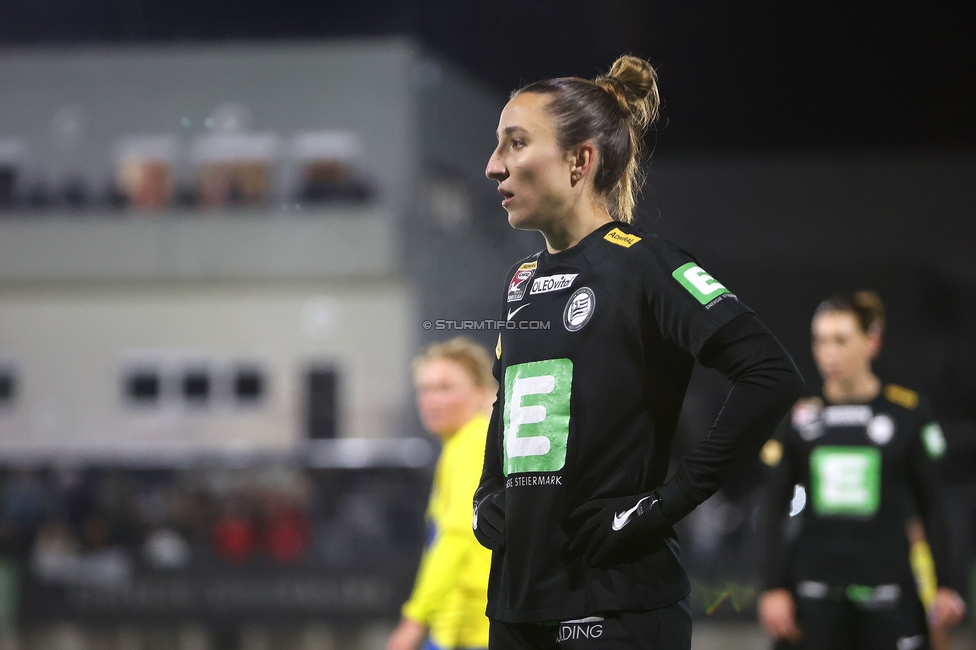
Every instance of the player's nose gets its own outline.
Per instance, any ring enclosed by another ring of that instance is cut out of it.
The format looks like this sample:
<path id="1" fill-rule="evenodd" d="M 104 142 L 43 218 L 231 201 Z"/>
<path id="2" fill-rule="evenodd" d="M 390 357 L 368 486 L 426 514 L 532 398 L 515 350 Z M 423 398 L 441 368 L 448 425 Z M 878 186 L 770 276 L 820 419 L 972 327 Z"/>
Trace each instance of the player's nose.
<path id="1" fill-rule="evenodd" d="M 498 181 L 504 180 L 508 175 L 505 167 L 497 149 L 496 149 L 490 157 L 486 167 L 485 174 L 487 178 Z"/>

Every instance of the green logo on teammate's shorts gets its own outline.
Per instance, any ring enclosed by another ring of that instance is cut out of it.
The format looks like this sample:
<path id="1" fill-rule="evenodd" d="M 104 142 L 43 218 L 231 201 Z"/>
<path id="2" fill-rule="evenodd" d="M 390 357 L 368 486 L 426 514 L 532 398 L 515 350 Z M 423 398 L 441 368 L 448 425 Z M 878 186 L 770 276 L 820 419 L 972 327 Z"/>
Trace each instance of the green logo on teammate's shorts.
<path id="1" fill-rule="evenodd" d="M 683 286 L 703 305 L 713 300 L 718 296 L 730 291 L 695 263 L 690 262 L 675 270 L 671 275 Z"/>
<path id="2" fill-rule="evenodd" d="M 555 359 L 508 366 L 505 373 L 504 438 L 504 475 L 527 472 L 556 472 L 565 465 L 569 427 L 573 364 L 570 359 Z"/>
<path id="3" fill-rule="evenodd" d="M 821 515 L 838 515 L 871 516 L 877 511 L 880 501 L 881 473 L 881 454 L 875 447 L 821 446 L 813 450 L 810 456 L 811 483 L 814 511 Z"/>

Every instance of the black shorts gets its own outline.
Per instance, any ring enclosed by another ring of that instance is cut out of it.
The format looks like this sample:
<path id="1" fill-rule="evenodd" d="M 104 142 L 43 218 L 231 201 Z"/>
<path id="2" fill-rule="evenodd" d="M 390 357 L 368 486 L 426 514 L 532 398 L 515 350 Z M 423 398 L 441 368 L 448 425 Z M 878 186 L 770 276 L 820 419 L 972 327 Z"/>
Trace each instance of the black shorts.
<path id="1" fill-rule="evenodd" d="M 802 650 L 925 650 L 929 648 L 928 632 L 924 612 L 913 585 L 900 585 L 898 597 L 889 602 L 864 604 L 841 598 L 826 597 L 818 598 L 797 594 L 797 623 L 803 634 L 802 640 L 796 646 L 784 643 L 777 644 L 777 648 L 798 648 Z"/>
<path id="2" fill-rule="evenodd" d="M 692 622 L 688 598 L 665 608 L 641 612 L 617 612 L 554 624 L 512 624 L 490 620 L 489 650 L 690 650 Z"/>

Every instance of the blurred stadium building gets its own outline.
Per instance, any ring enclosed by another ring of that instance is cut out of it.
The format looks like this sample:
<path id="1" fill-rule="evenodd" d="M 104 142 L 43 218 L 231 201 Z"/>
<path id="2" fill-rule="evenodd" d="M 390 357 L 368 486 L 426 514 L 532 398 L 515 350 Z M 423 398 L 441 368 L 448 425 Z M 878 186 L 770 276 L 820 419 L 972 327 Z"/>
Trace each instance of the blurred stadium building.
<path id="1" fill-rule="evenodd" d="M 477 84 L 403 40 L 292 47 L 80 50 L 67 57 L 57 53 L 7 54 L 3 59 L 2 129 L 9 189 L 3 224 L 0 277 L 13 290 L 3 297 L 4 338 L 18 355 L 5 360 L 16 374 L 18 414 L 5 418 L 3 446 L 51 444 L 55 447 L 160 443 L 289 445 L 304 425 L 313 437 L 335 437 L 339 423 L 312 424 L 313 412 L 333 402 L 345 436 L 376 437 L 399 431 L 410 402 L 408 361 L 418 342 L 418 314 L 440 312 L 443 318 L 473 317 L 490 299 L 473 290 L 467 304 L 437 295 L 448 282 L 439 282 L 444 248 L 468 262 L 450 273 L 450 284 L 465 286 L 508 252 L 481 238 L 467 238 L 464 251 L 430 232 L 464 228 L 492 193 L 488 183 L 473 184 L 499 103 Z M 250 377 L 253 396 L 240 393 Z M 501 223 L 496 240 L 508 235 Z"/>
<path id="2" fill-rule="evenodd" d="M 504 260 L 521 255 L 502 220 L 487 237 L 466 236 L 495 193 L 478 179 L 501 101 L 473 79 L 402 38 L 296 46 L 137 48 L 9 52 L 0 57 L 0 148 L 4 189 L 0 236 L 0 447 L 3 509 L 0 518 L 5 590 L 0 621 L 25 647 L 107 642 L 87 628 L 117 625 L 129 644 L 155 644 L 132 626 L 174 624 L 170 647 L 270 644 L 274 647 L 353 647 L 364 624 L 395 618 L 408 590 L 423 539 L 422 513 L 434 452 L 413 415 L 410 360 L 423 339 L 452 334 L 421 326 L 421 313 L 452 321 L 479 316 L 495 294 L 480 291 Z M 275 630 L 237 633 L 244 622 L 263 622 Z M 279 629 L 286 622 L 299 631 L 289 637 Z"/>

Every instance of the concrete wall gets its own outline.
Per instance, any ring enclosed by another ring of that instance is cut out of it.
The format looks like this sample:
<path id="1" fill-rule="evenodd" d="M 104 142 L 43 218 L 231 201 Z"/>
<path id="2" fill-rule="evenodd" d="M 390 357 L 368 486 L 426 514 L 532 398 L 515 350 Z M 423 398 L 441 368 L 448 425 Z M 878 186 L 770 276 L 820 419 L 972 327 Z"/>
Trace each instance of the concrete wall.
<path id="1" fill-rule="evenodd" d="M 383 437 L 401 433 L 404 410 L 410 406 L 409 365 L 415 311 L 409 287 L 397 281 L 327 283 L 229 284 L 224 286 L 156 285 L 72 289 L 64 286 L 6 289 L 0 298 L 0 361 L 16 369 L 18 380 L 16 400 L 0 410 L 0 452 L 36 448 L 52 450 L 115 448 L 178 450 L 182 447 L 216 450 L 225 447 L 286 449 L 304 434 L 305 373 L 313 364 L 334 367 L 339 372 L 340 436 Z M 164 380 L 161 402 L 154 406 L 135 406 L 123 393 L 123 378 L 129 370 L 157 368 Z M 267 397 L 252 405 L 238 405 L 227 392 L 227 375 L 240 365 L 261 369 L 267 380 Z M 185 370 L 204 368 L 212 378 L 212 396 L 206 405 L 189 404 L 167 378 L 179 379 Z"/>
<path id="2" fill-rule="evenodd" d="M 0 364 L 13 368 L 18 382 L 15 402 L 0 409 L 0 446 L 191 445 L 214 448 L 231 443 L 283 447 L 305 434 L 303 374 L 311 363 L 335 364 L 340 372 L 340 435 L 369 437 L 413 434 L 409 360 L 417 346 L 414 288 L 403 273 L 401 232 L 416 191 L 417 108 L 414 94 L 418 48 L 408 39 L 358 39 L 301 44 L 35 49 L 0 53 L 0 137 L 26 141 L 24 184 L 42 180 L 53 188 L 73 177 L 81 178 L 92 192 L 100 192 L 114 176 L 113 147 L 121 136 L 170 133 L 181 142 L 176 175 L 186 181 L 193 170 L 187 153 L 194 138 L 212 131 L 207 122 L 231 104 L 246 118 L 238 130 L 276 133 L 284 139 L 300 131 L 343 130 L 357 133 L 362 142 L 362 167 L 378 191 L 376 199 L 364 205 L 325 204 L 297 207 L 274 200 L 263 207 L 206 212 L 191 208 L 151 214 L 115 213 L 102 209 L 0 212 Z M 122 396 L 122 374 L 131 364 L 160 365 L 173 375 L 189 365 L 211 366 L 218 375 L 239 363 L 256 363 L 268 374 L 271 392 L 263 403 L 242 410 L 226 400 L 196 410 L 173 397 L 154 409 L 134 408 Z M 278 191 L 289 168 L 281 159 L 275 168 Z"/>
<path id="3" fill-rule="evenodd" d="M 321 208 L 286 217 L 272 218 L 261 212 L 238 214 L 217 213 L 200 217 L 166 213 L 150 218 L 115 219 L 103 214 L 90 214 L 83 218 L 63 213 L 38 218 L 16 213 L 0 221 L 0 282 L 17 283 L 58 282 L 72 283 L 99 282 L 193 281 L 282 281 L 315 278 L 369 278 L 394 276 L 400 244 L 391 211 L 362 208 L 328 209 Z"/>

